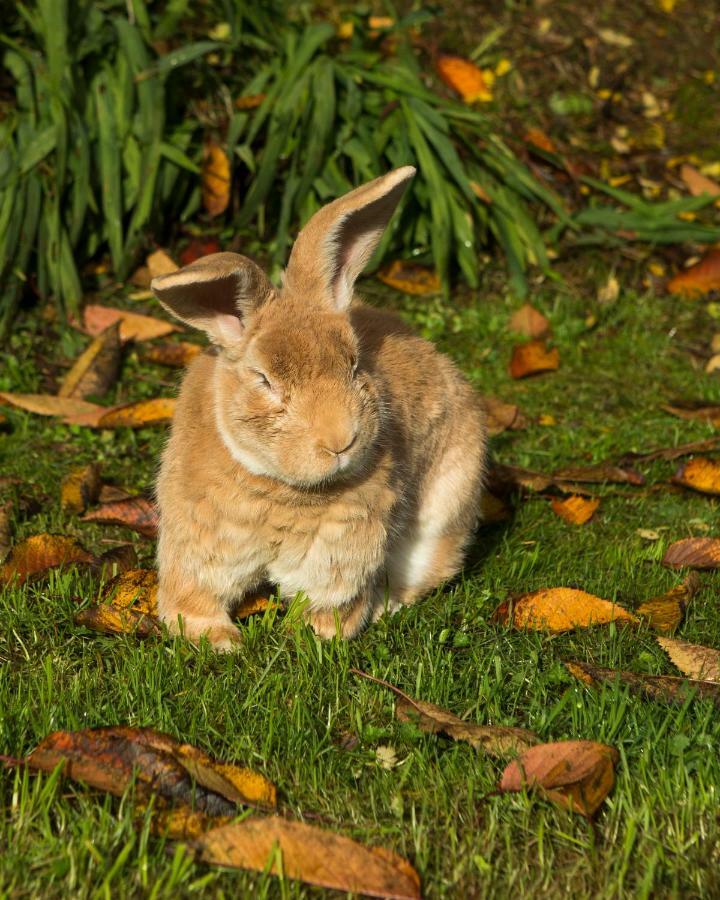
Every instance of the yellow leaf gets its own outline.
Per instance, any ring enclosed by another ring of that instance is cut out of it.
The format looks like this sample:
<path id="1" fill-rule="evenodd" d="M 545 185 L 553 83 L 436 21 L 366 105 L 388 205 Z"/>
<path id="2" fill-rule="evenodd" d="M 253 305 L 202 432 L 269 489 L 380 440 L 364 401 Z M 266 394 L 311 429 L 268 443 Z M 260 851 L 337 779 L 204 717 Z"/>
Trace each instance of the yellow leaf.
<path id="1" fill-rule="evenodd" d="M 513 601 L 507 601 L 499 606 L 493 616 L 493 620 L 520 629 L 540 630 L 552 633 L 559 633 L 575 629 L 607 624 L 614 621 L 637 624 L 639 619 L 618 605 L 578 589 L 560 587 L 539 590 L 524 595 Z"/>
<path id="2" fill-rule="evenodd" d="M 214 217 L 223 213 L 227 208 L 230 200 L 231 182 L 231 173 L 230 162 L 224 150 L 217 144 L 213 142 L 207 142 L 203 148 L 202 188 L 202 199 L 203 205 L 209 215 Z"/>
<path id="3" fill-rule="evenodd" d="M 87 506 L 97 501 L 101 485 L 100 466 L 95 463 L 73 469 L 61 482 L 61 509 L 71 513 L 83 513 Z"/>
<path id="4" fill-rule="evenodd" d="M 122 427 L 139 428 L 168 423 L 172 420 L 176 403 L 175 398 L 156 398 L 154 399 L 132 403 L 111 409 L 102 416 L 97 423 L 98 428 L 111 428 Z"/>
<path id="5" fill-rule="evenodd" d="M 377 273 L 378 279 L 389 286 L 408 294 L 424 295 L 439 292 L 441 288 L 440 280 L 436 272 L 426 267 L 413 263 L 395 260 Z"/>
<path id="6" fill-rule="evenodd" d="M 592 517 L 600 504 L 600 498 L 588 498 L 577 495 L 572 495 L 566 498 L 554 498 L 551 502 L 551 506 L 554 512 L 567 523 L 577 525 L 582 525 L 588 522 Z"/>
<path id="7" fill-rule="evenodd" d="M 466 103 L 481 102 L 488 102 L 492 100 L 492 93 L 487 82 L 487 71 L 483 72 L 472 62 L 459 56 L 447 55 L 439 55 L 436 64 L 436 69 L 439 76 L 446 85 L 458 93 Z"/>

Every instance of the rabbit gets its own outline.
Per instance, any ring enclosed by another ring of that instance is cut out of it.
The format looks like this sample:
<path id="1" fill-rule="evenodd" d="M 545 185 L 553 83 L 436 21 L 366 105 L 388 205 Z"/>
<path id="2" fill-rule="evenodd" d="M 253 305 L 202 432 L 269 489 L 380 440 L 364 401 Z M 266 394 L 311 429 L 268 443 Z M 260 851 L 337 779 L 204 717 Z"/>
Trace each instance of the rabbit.
<path id="1" fill-rule="evenodd" d="M 169 440 L 164 451 L 156 488 L 160 517 L 158 552 L 158 612 L 170 631 L 198 642 L 204 635 L 219 652 L 235 649 L 241 634 L 230 617 L 235 603 L 267 580 L 277 585 L 284 596 L 306 593 L 305 616 L 318 636 L 351 638 L 382 614 L 413 603 L 459 571 L 479 513 L 486 445 L 484 417 L 478 396 L 452 363 L 393 314 L 366 306 L 354 296 L 354 283 L 372 255 L 415 169 L 406 165 L 365 184 L 320 209 L 299 232 L 278 290 L 255 263 L 237 253 L 214 253 L 152 281 L 152 290 L 164 308 L 184 323 L 205 331 L 213 345 L 190 364 L 181 387 Z"/>

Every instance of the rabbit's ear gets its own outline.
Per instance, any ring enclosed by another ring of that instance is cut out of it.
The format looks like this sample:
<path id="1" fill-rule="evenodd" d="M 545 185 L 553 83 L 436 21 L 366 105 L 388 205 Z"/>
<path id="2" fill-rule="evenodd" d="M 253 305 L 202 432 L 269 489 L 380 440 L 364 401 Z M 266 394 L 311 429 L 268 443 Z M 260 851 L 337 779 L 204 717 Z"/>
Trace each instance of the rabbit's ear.
<path id="1" fill-rule="evenodd" d="M 284 287 L 309 299 L 328 303 L 337 310 L 346 310 L 352 300 L 354 283 L 371 257 L 409 181 L 417 171 L 411 165 L 395 170 L 359 187 L 319 210 L 302 229 L 294 245 L 285 274 Z"/>
<path id="2" fill-rule="evenodd" d="M 151 289 L 164 307 L 178 319 L 196 328 L 204 330 L 213 341 L 221 345 L 234 343 L 241 337 L 243 328 L 242 319 L 274 295 L 274 288 L 261 269 L 249 259 L 236 253 L 224 252 L 207 255 L 174 272 L 154 278 L 151 283 Z"/>

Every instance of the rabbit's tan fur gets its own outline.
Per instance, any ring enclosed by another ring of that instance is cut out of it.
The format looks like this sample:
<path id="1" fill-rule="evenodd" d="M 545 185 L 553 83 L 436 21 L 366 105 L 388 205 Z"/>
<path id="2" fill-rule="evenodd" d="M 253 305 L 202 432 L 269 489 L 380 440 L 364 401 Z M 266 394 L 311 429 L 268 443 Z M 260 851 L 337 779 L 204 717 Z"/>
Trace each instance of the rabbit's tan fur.
<path id="1" fill-rule="evenodd" d="M 205 330 L 216 345 L 194 360 L 185 376 L 157 487 L 161 518 L 158 554 L 160 615 L 171 630 L 195 640 L 205 635 L 217 649 L 232 649 L 240 636 L 230 617 L 234 603 L 266 579 L 278 585 L 285 597 L 304 590 L 309 599 L 307 615 L 318 635 L 352 637 L 386 609 L 411 603 L 458 571 L 478 513 L 485 445 L 483 420 L 476 395 L 449 360 L 416 336 L 394 315 L 369 308 L 353 297 L 354 282 L 369 259 L 414 169 L 406 167 L 368 183 L 320 210 L 303 229 L 294 246 L 281 289 L 276 291 L 257 266 L 235 253 L 214 254 L 152 282 L 161 303 L 182 320 Z"/>

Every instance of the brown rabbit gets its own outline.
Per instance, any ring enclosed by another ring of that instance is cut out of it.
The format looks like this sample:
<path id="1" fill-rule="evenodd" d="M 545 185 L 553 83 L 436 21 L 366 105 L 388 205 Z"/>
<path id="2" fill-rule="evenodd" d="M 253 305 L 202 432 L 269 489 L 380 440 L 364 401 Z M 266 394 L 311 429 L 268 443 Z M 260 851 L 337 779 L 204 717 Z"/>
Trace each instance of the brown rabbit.
<path id="1" fill-rule="evenodd" d="M 353 296 L 354 284 L 376 246 L 415 168 L 403 167 L 360 187 L 316 212 L 297 238 L 279 290 L 252 261 L 233 253 L 212 254 L 151 283 L 162 305 L 182 321 L 205 331 L 215 346 L 194 360 L 185 376 L 157 485 L 160 513 L 159 566 L 159 613 L 171 631 L 197 641 L 204 634 L 218 650 L 231 650 L 240 636 L 230 617 L 234 604 L 266 579 L 278 585 L 283 595 L 308 594 L 307 618 L 320 636 L 333 637 L 338 622 L 343 635 L 350 638 L 388 609 L 411 603 L 459 571 L 478 513 L 485 452 L 484 422 L 478 399 L 451 361 L 415 335 L 394 315 L 367 307 Z"/>

